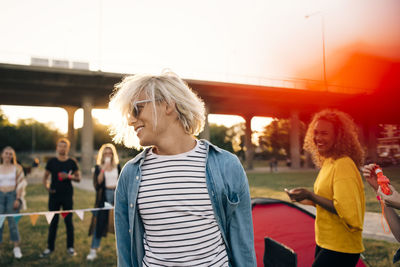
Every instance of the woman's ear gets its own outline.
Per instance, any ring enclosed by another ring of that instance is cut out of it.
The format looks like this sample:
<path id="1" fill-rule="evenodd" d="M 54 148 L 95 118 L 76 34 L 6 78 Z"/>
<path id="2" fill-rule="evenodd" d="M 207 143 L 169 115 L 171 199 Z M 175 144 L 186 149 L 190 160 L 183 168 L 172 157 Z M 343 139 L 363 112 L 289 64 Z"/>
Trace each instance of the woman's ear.
<path id="1" fill-rule="evenodd" d="M 166 111 L 167 116 L 168 115 L 170 115 L 174 113 L 176 109 L 176 107 L 174 106 L 176 106 L 175 102 L 172 102 L 168 104 L 167 102 L 165 109 Z"/>

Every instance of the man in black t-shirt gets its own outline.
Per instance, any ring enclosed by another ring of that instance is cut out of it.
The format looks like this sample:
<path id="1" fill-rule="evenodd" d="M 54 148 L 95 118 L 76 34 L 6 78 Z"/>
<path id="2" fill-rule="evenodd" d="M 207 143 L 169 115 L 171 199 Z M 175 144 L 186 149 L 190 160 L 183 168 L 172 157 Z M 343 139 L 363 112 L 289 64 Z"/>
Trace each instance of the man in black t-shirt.
<path id="1" fill-rule="evenodd" d="M 69 140 L 65 138 L 62 138 L 57 141 L 57 145 L 56 149 L 57 157 L 52 158 L 47 162 L 45 174 L 42 182 L 49 193 L 49 204 L 48 202 L 49 211 L 57 211 L 63 208 L 63 210 L 73 210 L 73 192 L 72 181 L 79 182 L 80 180 L 80 174 L 78 166 L 74 159 L 69 158 L 68 154 L 70 146 Z M 50 224 L 48 236 L 48 243 L 47 247 L 40 255 L 40 257 L 45 257 L 50 255 L 53 251 L 55 247 L 55 242 L 59 216 L 57 213 L 53 218 Z M 74 248 L 74 229 L 72 221 L 72 213 L 69 213 L 64 219 L 67 231 L 67 252 L 72 256 L 76 255 Z M 51 175 L 51 182 L 47 181 Z"/>

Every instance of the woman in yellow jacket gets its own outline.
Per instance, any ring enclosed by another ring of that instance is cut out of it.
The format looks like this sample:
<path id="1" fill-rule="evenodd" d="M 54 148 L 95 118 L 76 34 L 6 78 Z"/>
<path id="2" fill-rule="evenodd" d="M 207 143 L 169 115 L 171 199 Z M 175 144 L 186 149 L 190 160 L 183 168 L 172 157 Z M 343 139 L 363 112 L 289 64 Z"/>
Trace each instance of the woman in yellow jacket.
<path id="1" fill-rule="evenodd" d="M 358 167 L 363 165 L 364 153 L 359 141 L 357 128 L 350 116 L 345 113 L 335 110 L 324 110 L 314 115 L 307 131 L 304 144 L 304 149 L 312 154 L 314 163 L 321 169 L 314 183 L 314 192 L 301 188 L 296 188 L 288 191 L 291 200 L 310 205 L 316 206 L 315 236 L 316 240 L 315 260 L 312 266 L 356 266 L 361 252 L 364 251 L 362 236 L 365 208 L 364 188 Z"/>

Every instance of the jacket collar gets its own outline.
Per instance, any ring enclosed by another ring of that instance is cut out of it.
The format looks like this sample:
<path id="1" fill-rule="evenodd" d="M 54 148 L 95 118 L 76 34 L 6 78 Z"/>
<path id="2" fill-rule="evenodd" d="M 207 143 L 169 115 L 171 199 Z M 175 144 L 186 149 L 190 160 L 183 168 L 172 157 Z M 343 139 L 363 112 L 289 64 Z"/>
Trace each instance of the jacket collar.
<path id="1" fill-rule="evenodd" d="M 134 164 L 143 159 L 147 153 L 152 147 L 150 145 L 149 147 L 145 147 L 143 151 L 138 154 L 132 161 L 133 165 Z M 213 149 L 217 152 L 222 153 L 223 150 L 220 148 L 216 146 L 207 140 L 205 139 L 200 139 L 200 141 L 205 143 L 207 148 L 209 147 Z"/>

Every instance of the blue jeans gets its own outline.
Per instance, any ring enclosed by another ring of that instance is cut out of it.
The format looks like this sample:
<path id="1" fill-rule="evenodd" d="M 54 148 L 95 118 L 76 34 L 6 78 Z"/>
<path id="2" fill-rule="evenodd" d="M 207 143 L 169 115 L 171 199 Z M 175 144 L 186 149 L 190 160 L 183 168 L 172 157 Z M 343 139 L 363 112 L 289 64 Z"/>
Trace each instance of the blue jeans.
<path id="1" fill-rule="evenodd" d="M 113 189 L 107 189 L 106 187 L 105 192 L 105 196 L 106 202 L 110 203 L 110 204 L 114 205 L 114 194 L 115 190 Z M 92 249 L 96 249 L 99 248 L 101 240 L 101 237 L 97 237 L 96 226 L 93 235 L 93 237 L 91 247 Z"/>
<path id="2" fill-rule="evenodd" d="M 12 191 L 5 193 L 0 191 L 0 214 L 10 214 L 19 213 L 19 208 L 18 210 L 14 210 L 13 206 L 14 202 L 16 199 L 16 191 Z M 17 224 L 14 218 L 12 217 L 7 217 L 9 230 L 10 232 L 10 237 L 11 241 L 15 242 L 19 242 L 20 238 Z M 4 224 L 3 225 L 0 229 L 0 244 L 2 241 L 2 236 L 3 232 Z"/>

